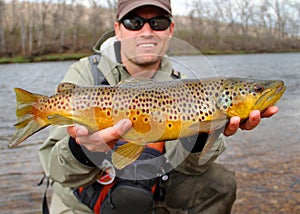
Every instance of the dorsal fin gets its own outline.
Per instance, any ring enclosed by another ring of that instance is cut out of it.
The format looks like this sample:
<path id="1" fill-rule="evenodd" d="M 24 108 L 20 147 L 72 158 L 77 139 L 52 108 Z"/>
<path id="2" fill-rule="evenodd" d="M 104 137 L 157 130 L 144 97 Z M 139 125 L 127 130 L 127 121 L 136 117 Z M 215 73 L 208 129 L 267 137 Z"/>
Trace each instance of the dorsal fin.
<path id="1" fill-rule="evenodd" d="M 79 87 L 81 87 L 77 85 L 72 83 L 64 82 L 62 83 L 60 83 L 57 88 L 57 92 L 59 93 L 65 91 L 73 90 L 74 89 Z"/>
<path id="2" fill-rule="evenodd" d="M 120 86 L 124 84 L 137 84 L 143 81 L 138 79 L 137 79 L 133 77 L 128 77 L 130 78 L 121 81 L 116 85 L 119 86 Z M 149 80 L 144 80 L 147 81 Z"/>
<path id="3" fill-rule="evenodd" d="M 150 79 L 146 79 L 144 80 L 138 79 L 131 77 L 131 78 L 118 82 L 120 83 L 116 86 L 121 87 L 125 86 L 134 87 L 138 87 L 142 86 L 145 87 L 147 86 L 152 87 L 153 85 L 154 84 L 159 82 L 158 80 Z"/>

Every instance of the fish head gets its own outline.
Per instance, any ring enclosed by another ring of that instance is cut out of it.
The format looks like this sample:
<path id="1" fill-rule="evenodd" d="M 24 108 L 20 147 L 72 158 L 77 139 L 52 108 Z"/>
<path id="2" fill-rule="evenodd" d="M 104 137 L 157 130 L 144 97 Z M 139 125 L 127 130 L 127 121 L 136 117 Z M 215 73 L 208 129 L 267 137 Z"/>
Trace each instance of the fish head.
<path id="1" fill-rule="evenodd" d="M 228 79 L 224 81 L 223 89 L 217 101 L 217 108 L 227 115 L 229 117 L 238 116 L 242 119 L 248 118 L 251 111 L 256 110 L 263 111 L 270 106 L 274 105 L 282 96 L 286 88 L 283 81 L 279 80 L 253 80 L 238 78 Z"/>

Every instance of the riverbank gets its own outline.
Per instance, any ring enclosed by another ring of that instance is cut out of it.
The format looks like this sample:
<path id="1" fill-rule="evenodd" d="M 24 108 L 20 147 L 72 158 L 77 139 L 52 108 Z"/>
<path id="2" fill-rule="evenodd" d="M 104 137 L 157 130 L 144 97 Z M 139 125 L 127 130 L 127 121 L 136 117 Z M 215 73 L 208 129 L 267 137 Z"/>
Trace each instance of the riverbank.
<path id="1" fill-rule="evenodd" d="M 50 62 L 61 61 L 78 60 L 86 56 L 93 54 L 92 50 L 91 52 L 73 53 L 50 54 L 49 54 L 37 56 L 22 56 L 4 57 L 0 57 L 0 64 L 19 63 L 41 62 Z M 300 50 L 289 50 L 267 51 L 240 51 L 226 50 L 228 51 L 220 50 L 210 50 L 208 51 L 202 52 L 202 54 L 207 55 L 223 55 L 244 54 L 253 54 L 274 53 L 296 53 L 300 52 Z"/>
<path id="2" fill-rule="evenodd" d="M 20 63 L 39 62 L 45 62 L 60 61 L 77 60 L 81 58 L 89 55 L 93 53 L 91 52 L 86 52 L 84 53 L 70 53 L 54 54 L 50 54 L 38 56 L 24 56 L 4 57 L 0 57 L 0 64 L 16 63 Z"/>

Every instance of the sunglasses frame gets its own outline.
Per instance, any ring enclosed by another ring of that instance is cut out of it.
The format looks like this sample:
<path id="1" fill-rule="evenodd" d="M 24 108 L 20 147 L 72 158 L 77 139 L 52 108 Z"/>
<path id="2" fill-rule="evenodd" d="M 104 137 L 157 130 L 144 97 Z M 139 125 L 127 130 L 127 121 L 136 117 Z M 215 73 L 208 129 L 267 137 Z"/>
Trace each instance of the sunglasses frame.
<path id="1" fill-rule="evenodd" d="M 148 23 L 151 29 L 155 31 L 163 31 L 169 28 L 171 24 L 172 21 L 170 17 L 166 16 L 158 16 L 148 19 L 137 16 L 128 16 L 130 17 L 126 17 L 120 20 L 120 24 L 121 22 L 125 28 L 132 31 L 137 31 L 142 29 L 146 22 L 147 23 Z M 168 21 L 168 23 L 167 27 L 163 28 L 156 28 L 156 26 L 152 23 L 157 19 L 163 19 Z M 141 24 L 137 27 L 135 28 L 131 28 L 129 25 L 136 27 L 135 26 L 135 25 L 137 21 L 140 21 Z M 133 19 L 135 19 L 135 23 L 131 23 L 133 22 L 129 21 Z M 128 22 L 128 24 L 125 23 Z"/>

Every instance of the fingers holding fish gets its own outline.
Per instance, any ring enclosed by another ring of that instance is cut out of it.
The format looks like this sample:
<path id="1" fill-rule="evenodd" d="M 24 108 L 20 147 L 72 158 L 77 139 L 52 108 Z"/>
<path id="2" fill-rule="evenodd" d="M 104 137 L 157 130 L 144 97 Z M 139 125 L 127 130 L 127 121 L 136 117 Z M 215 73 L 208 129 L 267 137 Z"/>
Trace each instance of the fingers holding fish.
<path id="1" fill-rule="evenodd" d="M 261 118 L 268 118 L 272 116 L 278 112 L 278 107 L 276 106 L 269 106 L 265 111 L 261 112 L 259 110 L 255 110 L 251 111 L 251 112 L 248 119 L 246 121 L 242 122 L 241 122 L 240 118 L 236 116 L 231 118 L 224 131 L 224 135 L 226 136 L 230 136 L 235 134 L 239 128 L 243 130 L 251 130 L 258 126 L 261 120 Z"/>
<path id="2" fill-rule="evenodd" d="M 223 134 L 226 136 L 230 136 L 235 134 L 238 131 L 240 123 L 240 118 L 237 116 L 235 116 L 231 118 L 230 119 L 224 130 Z"/>
<path id="3" fill-rule="evenodd" d="M 117 141 L 118 140 L 132 127 L 132 122 L 128 119 L 122 119 L 113 126 L 96 132 L 93 134 L 92 134 L 95 139 L 102 139 L 109 148 L 110 149 L 112 148 Z"/>
<path id="4" fill-rule="evenodd" d="M 243 130 L 251 130 L 255 128 L 260 122 L 261 118 L 261 114 L 260 111 L 256 110 L 252 110 L 254 111 L 251 111 L 248 119 L 242 122 L 241 123 L 241 119 L 237 116 L 232 117 L 226 127 L 224 131 L 224 135 L 226 136 L 230 136 L 235 134 L 239 128 Z"/>
<path id="5" fill-rule="evenodd" d="M 76 126 L 68 127 L 67 130 L 68 134 L 72 137 L 75 138 L 76 142 L 81 145 L 86 147 L 89 151 L 96 152 L 105 152 L 109 151 L 120 137 L 127 131 L 131 128 L 131 121 L 127 119 L 125 119 L 120 121 L 113 126 L 99 131 L 97 131 L 91 134 L 89 133 L 87 128 L 83 126 L 78 125 Z"/>
<path id="6" fill-rule="evenodd" d="M 251 111 L 248 119 L 240 124 L 240 128 L 243 130 L 251 130 L 255 128 L 260 122 L 261 118 L 261 112 L 258 110 L 255 110 Z"/>
<path id="7" fill-rule="evenodd" d="M 261 117 L 264 118 L 268 118 L 272 116 L 278 112 L 279 110 L 277 106 L 271 106 L 269 107 L 264 111 L 261 113 Z"/>
<path id="8" fill-rule="evenodd" d="M 255 128 L 260 122 L 261 119 L 264 118 L 268 118 L 272 116 L 278 112 L 278 107 L 276 106 L 271 106 L 266 109 L 266 110 L 262 112 L 257 110 L 252 111 L 249 116 L 248 120 L 240 124 L 240 128 L 243 130 L 251 130 Z"/>

